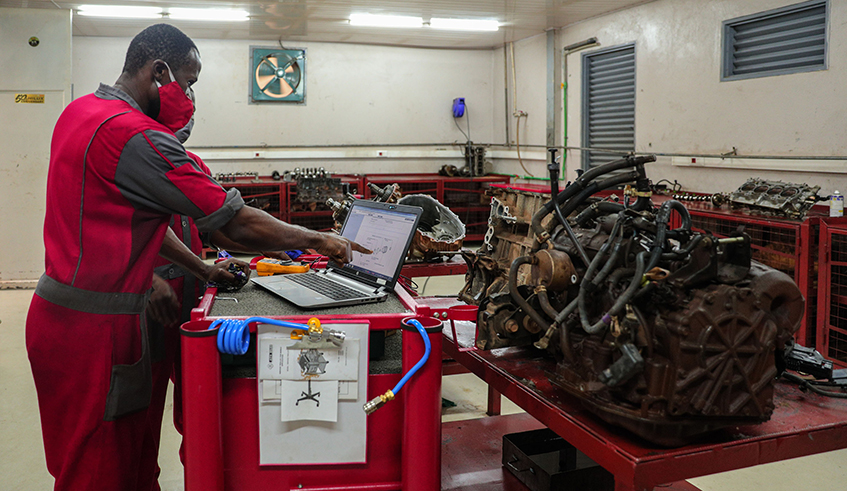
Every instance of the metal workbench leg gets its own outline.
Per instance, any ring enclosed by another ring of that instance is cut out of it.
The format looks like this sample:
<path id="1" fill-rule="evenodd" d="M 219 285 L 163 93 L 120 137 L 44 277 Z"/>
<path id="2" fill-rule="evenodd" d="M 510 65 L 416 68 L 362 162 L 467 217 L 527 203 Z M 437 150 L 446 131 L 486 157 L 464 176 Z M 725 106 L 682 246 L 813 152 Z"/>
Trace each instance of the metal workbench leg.
<path id="1" fill-rule="evenodd" d="M 496 416 L 501 414 L 501 394 L 495 389 L 490 385 L 488 385 L 488 392 L 487 409 L 486 414 L 489 416 Z"/>

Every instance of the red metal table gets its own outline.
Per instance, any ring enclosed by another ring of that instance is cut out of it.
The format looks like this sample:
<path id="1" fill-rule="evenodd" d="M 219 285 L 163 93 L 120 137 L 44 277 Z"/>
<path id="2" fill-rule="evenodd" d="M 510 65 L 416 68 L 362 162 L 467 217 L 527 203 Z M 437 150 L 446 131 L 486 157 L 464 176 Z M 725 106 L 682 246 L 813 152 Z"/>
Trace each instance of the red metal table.
<path id="1" fill-rule="evenodd" d="M 407 263 L 402 267 L 401 274 L 409 278 L 439 276 L 466 274 L 468 268 L 467 264 L 461 256 L 457 254 L 447 260 L 442 262 L 418 263 Z"/>
<path id="2" fill-rule="evenodd" d="M 549 382 L 546 374 L 555 369 L 555 361 L 531 348 L 508 348 L 489 351 L 460 351 L 452 339 L 449 329 L 445 329 L 444 352 L 457 361 L 613 474 L 617 491 L 646 491 L 665 483 L 829 451 L 847 447 L 847 401 L 803 393 L 793 386 L 780 382 L 776 384 L 774 413 L 772 419 L 764 424 L 726 429 L 713 433 L 699 442 L 680 448 L 670 449 L 654 446 L 618 428 L 606 424 L 583 407 L 577 400 Z M 456 322 L 459 347 L 473 346 L 475 326 L 471 322 Z M 418 304 L 429 304 L 436 313 L 450 306 L 442 299 L 417 298 Z"/>

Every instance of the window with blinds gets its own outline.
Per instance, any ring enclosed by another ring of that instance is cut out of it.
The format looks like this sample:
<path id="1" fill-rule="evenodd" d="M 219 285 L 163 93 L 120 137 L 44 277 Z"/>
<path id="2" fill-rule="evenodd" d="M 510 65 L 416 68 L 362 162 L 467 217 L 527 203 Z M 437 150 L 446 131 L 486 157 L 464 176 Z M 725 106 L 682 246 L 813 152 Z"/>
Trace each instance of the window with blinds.
<path id="1" fill-rule="evenodd" d="M 583 152 L 583 168 L 587 169 L 621 158 L 635 149 L 635 45 L 629 44 L 583 55 L 583 111 L 583 147 L 598 149 Z"/>
<path id="2" fill-rule="evenodd" d="M 726 21 L 723 24 L 723 58 L 722 81 L 786 74 L 826 69 L 828 10 L 828 2 L 824 0 L 816 0 Z"/>

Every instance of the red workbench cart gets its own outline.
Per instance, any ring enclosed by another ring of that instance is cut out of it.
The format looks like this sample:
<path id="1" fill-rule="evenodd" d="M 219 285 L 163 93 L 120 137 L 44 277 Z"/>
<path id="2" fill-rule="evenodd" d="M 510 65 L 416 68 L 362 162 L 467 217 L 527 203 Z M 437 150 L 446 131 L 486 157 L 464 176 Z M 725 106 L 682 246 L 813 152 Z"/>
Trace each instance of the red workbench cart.
<path id="1" fill-rule="evenodd" d="M 182 388 L 184 415 L 185 487 L 187 491 L 289 490 L 336 491 L 433 491 L 440 487 L 440 416 L 441 346 L 440 321 L 434 322 L 439 326 L 429 335 L 434 355 L 408 382 L 396 399 L 367 417 L 366 436 L 366 458 L 364 463 L 312 464 L 305 462 L 289 465 L 260 465 L 258 380 L 255 375 L 227 377 L 222 374 L 221 359 L 217 344 L 217 328 L 209 329 L 215 317 L 210 315 L 218 291 L 209 288 L 198 307 L 192 311 L 192 320 L 182 326 Z M 369 324 L 370 332 L 399 329 L 403 318 L 415 317 L 432 324 L 433 319 L 427 306 L 418 306 L 406 291 L 397 285 L 396 296 L 408 310 L 401 313 L 363 315 L 317 315 L 322 324 Z M 423 354 L 423 343 L 418 333 L 403 330 L 402 373 L 406 373 Z M 367 401 L 392 388 L 402 378 L 400 373 L 367 374 Z M 268 317 L 305 324 L 311 316 Z M 285 443 L 293 446 L 320 445 L 319 441 L 293 441 Z M 257 324 L 250 324 L 250 331 L 255 333 Z"/>

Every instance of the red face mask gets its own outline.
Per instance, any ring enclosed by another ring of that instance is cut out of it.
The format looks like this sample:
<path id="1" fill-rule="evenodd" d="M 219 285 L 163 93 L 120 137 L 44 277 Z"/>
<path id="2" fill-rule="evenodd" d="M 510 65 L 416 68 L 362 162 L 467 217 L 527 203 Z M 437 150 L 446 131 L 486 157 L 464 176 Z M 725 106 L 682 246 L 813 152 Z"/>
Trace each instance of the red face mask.
<path id="1" fill-rule="evenodd" d="M 186 93 L 176 81 L 169 67 L 168 70 L 171 82 L 163 86 L 157 81 L 160 105 L 159 114 L 155 119 L 173 132 L 176 132 L 184 128 L 191 118 L 194 111 L 194 105 Z"/>

